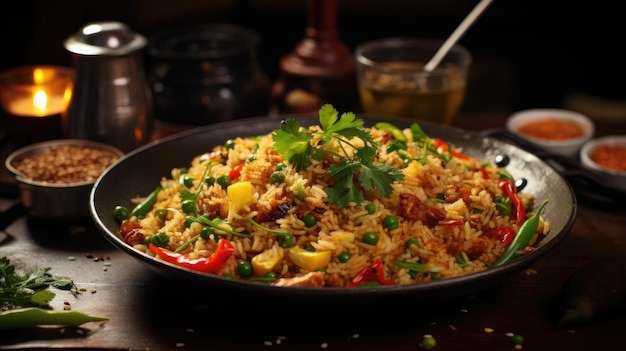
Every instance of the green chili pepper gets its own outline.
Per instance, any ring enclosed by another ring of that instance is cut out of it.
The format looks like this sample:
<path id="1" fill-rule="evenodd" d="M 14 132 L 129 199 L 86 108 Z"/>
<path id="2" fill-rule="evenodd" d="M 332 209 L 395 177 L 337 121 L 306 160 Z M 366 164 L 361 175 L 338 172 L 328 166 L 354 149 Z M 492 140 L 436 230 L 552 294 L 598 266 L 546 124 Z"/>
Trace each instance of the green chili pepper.
<path id="1" fill-rule="evenodd" d="M 524 249 L 529 243 L 531 239 L 538 227 L 541 214 L 542 211 L 548 202 L 548 200 L 544 200 L 544 201 L 534 214 L 521 225 L 516 236 L 508 247 L 498 260 L 492 264 L 492 268 L 498 267 L 513 260 L 517 256 L 517 252 Z"/>
<path id="2" fill-rule="evenodd" d="M 375 124 L 375 127 L 387 133 L 392 135 L 396 140 L 406 141 L 407 139 L 400 128 L 390 123 L 386 122 L 379 122 Z"/>
<path id="3" fill-rule="evenodd" d="M 56 311 L 33 307 L 21 308 L 13 309 L 0 313 L 0 330 L 5 330 L 44 325 L 78 326 L 84 323 L 90 322 L 107 321 L 108 317 L 93 316 L 75 311 Z"/>
<path id="4" fill-rule="evenodd" d="M 156 203 L 158 194 L 163 188 L 159 186 L 154 190 L 140 203 L 131 211 L 131 217 L 135 216 L 136 217 L 143 217 L 153 208 Z"/>

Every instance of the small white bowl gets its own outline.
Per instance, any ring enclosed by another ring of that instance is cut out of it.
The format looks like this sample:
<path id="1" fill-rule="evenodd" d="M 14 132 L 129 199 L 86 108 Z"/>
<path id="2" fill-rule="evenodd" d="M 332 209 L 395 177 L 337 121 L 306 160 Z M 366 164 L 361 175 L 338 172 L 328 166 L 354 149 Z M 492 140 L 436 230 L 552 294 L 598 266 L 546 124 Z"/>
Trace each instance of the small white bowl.
<path id="1" fill-rule="evenodd" d="M 574 158 L 578 157 L 579 151 L 583 144 L 592 138 L 595 132 L 595 126 L 592 120 L 585 115 L 572 111 L 560 109 L 530 109 L 516 112 L 507 119 L 506 125 L 506 129 L 528 142 L 542 149 L 552 153 L 562 155 L 566 157 Z M 554 120 L 572 122 L 579 126 L 583 130 L 581 135 L 565 139 L 550 139 L 547 137 L 541 137 L 533 136 L 520 132 L 520 128 L 528 123 L 541 121 L 542 120 Z"/>
<path id="2" fill-rule="evenodd" d="M 591 156 L 595 148 L 603 146 L 616 146 L 626 149 L 626 135 L 613 135 L 611 136 L 606 136 L 590 140 L 583 145 L 580 151 L 580 161 L 582 166 L 597 174 L 600 179 L 604 181 L 607 186 L 624 191 L 626 191 L 626 171 L 622 171 L 608 168 L 594 161 Z M 626 158 L 621 161 L 626 163 Z M 615 153 L 612 156 L 617 157 Z"/>

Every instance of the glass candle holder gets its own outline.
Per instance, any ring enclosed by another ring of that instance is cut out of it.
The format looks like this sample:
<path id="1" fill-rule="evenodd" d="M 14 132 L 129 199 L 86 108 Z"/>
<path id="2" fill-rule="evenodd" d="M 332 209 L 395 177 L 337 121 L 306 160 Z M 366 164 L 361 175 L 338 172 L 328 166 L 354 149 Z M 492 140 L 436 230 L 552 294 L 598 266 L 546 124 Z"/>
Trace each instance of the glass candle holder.
<path id="1" fill-rule="evenodd" d="M 73 71 L 70 67 L 43 65 L 41 66 L 26 66 L 14 68 L 0 73 L 0 103 L 5 114 L 7 115 L 11 133 L 26 139 L 26 143 L 58 138 L 62 135 L 61 126 L 61 116 L 66 110 L 72 95 L 73 79 Z"/>

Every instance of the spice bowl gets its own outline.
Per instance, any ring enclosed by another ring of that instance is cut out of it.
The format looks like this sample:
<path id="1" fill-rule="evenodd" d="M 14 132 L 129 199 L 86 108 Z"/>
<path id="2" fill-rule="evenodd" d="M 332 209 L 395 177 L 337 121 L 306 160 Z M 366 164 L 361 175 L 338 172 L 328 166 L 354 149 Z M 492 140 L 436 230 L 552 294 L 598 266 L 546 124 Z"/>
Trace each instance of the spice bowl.
<path id="1" fill-rule="evenodd" d="M 530 109 L 519 111 L 511 115 L 507 120 L 506 125 L 506 129 L 523 140 L 540 149 L 555 154 L 564 156 L 570 158 L 577 158 L 582 145 L 593 137 L 595 132 L 595 126 L 592 120 L 588 117 L 580 113 L 573 111 L 561 109 Z"/>
<path id="2" fill-rule="evenodd" d="M 77 139 L 60 139 L 36 143 L 21 148 L 12 152 L 5 161 L 5 166 L 15 177 L 21 201 L 29 216 L 38 218 L 64 220 L 80 219 L 89 217 L 89 195 L 96 180 L 105 170 L 123 156 L 123 152 L 115 147 L 99 142 Z"/>
<path id="3" fill-rule="evenodd" d="M 581 165 L 595 174 L 609 187 L 626 192 L 626 135 L 610 135 L 590 140 L 583 145 L 580 151 L 580 161 Z"/>

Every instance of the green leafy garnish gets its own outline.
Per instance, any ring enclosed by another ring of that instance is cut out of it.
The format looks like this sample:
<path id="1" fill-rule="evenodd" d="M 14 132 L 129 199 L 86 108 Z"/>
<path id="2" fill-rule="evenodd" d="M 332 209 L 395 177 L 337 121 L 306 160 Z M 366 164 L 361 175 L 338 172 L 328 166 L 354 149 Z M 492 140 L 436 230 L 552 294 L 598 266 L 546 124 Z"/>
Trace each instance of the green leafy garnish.
<path id="1" fill-rule="evenodd" d="M 353 204 L 360 205 L 364 198 L 363 190 L 368 191 L 377 191 L 383 197 L 390 197 L 393 190 L 391 184 L 403 178 L 401 171 L 389 165 L 373 163 L 378 152 L 377 145 L 368 131 L 363 128 L 364 120 L 356 118 L 355 113 L 349 112 L 340 114 L 332 105 L 326 104 L 319 109 L 319 117 L 321 132 L 314 132 L 309 129 L 304 129 L 296 119 L 288 118 L 281 123 L 281 128 L 273 133 L 274 149 L 285 156 L 286 160 L 293 164 L 298 172 L 312 165 L 312 161 L 318 161 L 324 159 L 335 160 L 328 170 L 336 182 L 326 190 L 329 203 L 335 203 L 338 207 L 343 208 Z M 358 147 L 350 141 L 355 138 L 362 140 Z M 337 145 L 340 151 L 332 151 L 331 146 Z M 313 143 L 315 136 L 319 136 L 319 143 Z M 349 149 L 354 151 L 349 154 Z"/>
<path id="2" fill-rule="evenodd" d="M 8 258 L 2 257 L 0 260 L 0 304 L 8 306 L 9 308 L 22 307 L 46 307 L 55 296 L 54 292 L 47 290 L 49 286 L 64 290 L 70 290 L 74 285 L 73 280 L 67 277 L 54 276 L 49 272 L 51 268 L 43 268 L 31 273 L 16 268 L 15 266 L 11 265 Z"/>

